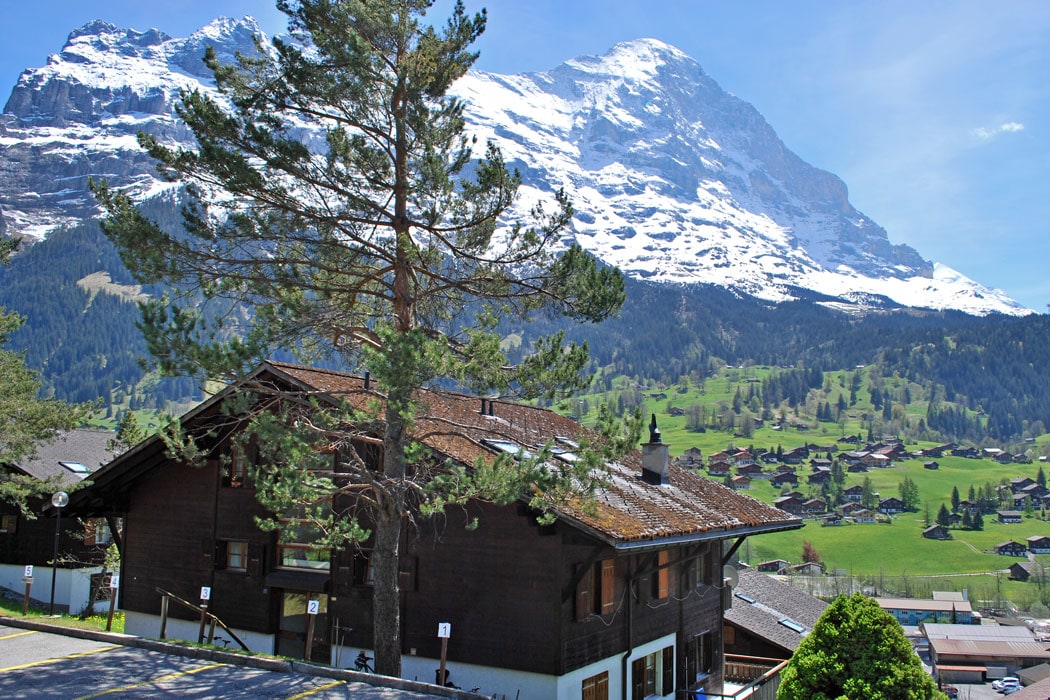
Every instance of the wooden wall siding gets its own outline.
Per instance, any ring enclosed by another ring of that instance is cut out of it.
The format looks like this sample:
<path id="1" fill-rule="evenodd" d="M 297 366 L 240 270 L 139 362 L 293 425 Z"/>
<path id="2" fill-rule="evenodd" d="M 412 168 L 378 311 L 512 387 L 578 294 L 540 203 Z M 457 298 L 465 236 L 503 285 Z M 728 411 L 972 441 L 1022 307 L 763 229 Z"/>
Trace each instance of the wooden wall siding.
<path id="1" fill-rule="evenodd" d="M 559 651 L 560 600 L 562 581 L 559 528 L 540 528 L 528 513 L 517 507 L 472 506 L 467 514 L 451 511 L 447 517 L 434 521 L 429 531 L 423 530 L 410 542 L 409 552 L 419 559 L 416 573 L 418 590 L 406 592 L 405 601 L 407 612 L 404 638 L 406 650 L 415 647 L 420 655 L 438 655 L 441 646 L 436 634 L 438 622 L 451 622 L 453 635 L 448 646 L 449 658 L 512 669 L 548 673 L 555 667 Z M 479 526 L 475 531 L 464 528 L 468 518 L 479 517 Z"/>
<path id="2" fill-rule="evenodd" d="M 32 509 L 38 514 L 35 520 L 28 519 L 16 509 L 0 503 L 0 514 L 13 514 L 17 516 L 16 530 L 12 533 L 0 533 L 0 564 L 49 566 L 54 553 L 55 518 L 40 516 L 43 511 L 43 502 Z M 86 545 L 84 541 L 85 529 L 78 519 L 64 514 L 62 519 L 59 546 L 60 561 L 66 557 L 73 557 L 79 563 L 61 564 L 59 568 L 98 565 L 104 558 L 104 547 L 98 548 Z"/>
<path id="3" fill-rule="evenodd" d="M 736 627 L 734 633 L 734 641 L 732 645 L 726 644 L 724 650 L 725 654 L 744 656 L 751 656 L 764 658 L 785 659 L 789 657 L 790 653 L 760 637 L 754 635 L 742 628 Z M 726 622 L 727 627 L 731 624 Z"/>
<path id="4" fill-rule="evenodd" d="M 161 587 L 192 602 L 198 602 L 201 586 L 212 585 L 214 550 L 214 517 L 216 477 L 213 471 L 166 462 L 142 478 L 135 487 L 130 500 L 136 506 L 127 514 L 126 527 L 125 563 L 122 578 L 122 606 L 126 609 L 149 614 L 160 614 L 160 597 L 154 588 Z M 169 613 L 179 617 L 193 618 L 191 614 L 182 611 L 180 606 L 171 606 Z"/>

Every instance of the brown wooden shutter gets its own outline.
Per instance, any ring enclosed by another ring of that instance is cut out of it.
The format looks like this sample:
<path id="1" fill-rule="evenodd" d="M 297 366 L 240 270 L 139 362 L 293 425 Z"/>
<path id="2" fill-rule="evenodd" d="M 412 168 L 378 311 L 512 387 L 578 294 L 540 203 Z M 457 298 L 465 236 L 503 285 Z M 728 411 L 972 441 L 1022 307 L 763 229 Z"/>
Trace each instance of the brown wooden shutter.
<path id="1" fill-rule="evenodd" d="M 670 561 L 670 555 L 668 551 L 661 551 L 658 555 L 658 563 L 661 568 L 658 570 L 657 575 L 658 584 L 657 589 L 657 599 L 666 599 L 669 595 L 670 569 L 668 565 Z"/>
<path id="2" fill-rule="evenodd" d="M 601 615 L 611 614 L 614 610 L 615 561 L 613 558 L 601 561 Z"/>
<path id="3" fill-rule="evenodd" d="M 575 606 L 575 620 L 580 621 L 586 619 L 593 610 L 592 594 L 593 582 L 593 567 L 588 566 L 582 577 L 576 587 Z"/>
<path id="4" fill-rule="evenodd" d="M 661 694 L 666 696 L 674 693 L 674 647 L 670 646 L 663 649 L 662 658 L 662 685 Z"/>

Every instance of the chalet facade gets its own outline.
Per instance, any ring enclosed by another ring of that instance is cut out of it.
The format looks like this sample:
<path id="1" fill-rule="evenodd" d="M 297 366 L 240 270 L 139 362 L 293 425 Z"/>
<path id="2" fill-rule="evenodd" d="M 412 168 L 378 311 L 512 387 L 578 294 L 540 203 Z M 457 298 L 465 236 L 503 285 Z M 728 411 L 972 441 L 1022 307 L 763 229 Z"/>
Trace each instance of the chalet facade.
<path id="1" fill-rule="evenodd" d="M 1005 524 L 1020 524 L 1023 520 L 1023 516 L 1022 512 L 1015 510 L 999 510 L 997 513 L 997 518 L 1000 523 Z"/>
<path id="2" fill-rule="evenodd" d="M 1045 554 L 1050 553 L 1050 537 L 1044 536 L 1031 536 L 1026 539 L 1028 551 L 1034 554 Z"/>
<path id="3" fill-rule="evenodd" d="M 508 696 L 556 698 L 675 697 L 700 689 L 717 692 L 723 687 L 722 567 L 746 536 L 799 528 L 800 520 L 671 463 L 655 429 L 642 449 L 609 466 L 613 476 L 590 509 L 567 504 L 555 511 L 556 522 L 542 525 L 525 503 L 507 506 L 473 503 L 419 524 L 401 543 L 402 668 L 405 678 L 431 679 L 440 657 L 439 621 L 453 624 L 446 652 L 453 681 Z M 223 402 L 238 394 L 233 386 L 183 417 L 183 425 L 194 430 L 208 459 L 205 468 L 191 468 L 170 460 L 160 439 L 151 438 L 106 466 L 75 505 L 85 512 L 118 512 L 126 516 L 121 592 L 128 633 L 155 637 L 159 630 L 160 588 L 194 601 L 203 585 L 211 587 L 210 609 L 255 650 L 302 658 L 309 645 L 312 660 L 349 666 L 359 650 L 372 648 L 372 593 L 367 545 L 311 557 L 255 526 L 253 516 L 265 515 L 248 482 L 234 483 L 238 459 L 230 459 L 229 437 L 206 429 L 217 422 Z M 586 430 L 570 419 L 540 408 L 449 393 L 426 392 L 419 400 L 429 410 L 416 427 L 438 437 L 423 440 L 438 458 L 467 466 L 509 450 L 532 449 L 553 439 L 570 446 Z M 254 377 L 326 400 L 364 404 L 383 399 L 375 386 L 348 374 L 267 362 Z M 196 638 L 198 619 L 192 613 L 168 622 L 168 635 Z M 309 602 L 319 603 L 312 636 L 307 645 L 305 614 Z M 371 462 L 380 458 L 373 440 L 357 450 Z M 452 422 L 460 428 L 457 437 L 432 427 Z M 476 516 L 481 527 L 466 527 Z"/>
<path id="4" fill-rule="evenodd" d="M 905 509 L 903 501 L 895 497 L 887 497 L 879 500 L 878 507 L 878 511 L 885 514 L 893 514 L 905 512 Z"/>
<path id="5" fill-rule="evenodd" d="M 933 525 L 922 530 L 922 536 L 927 539 L 944 540 L 951 539 L 950 531 L 946 527 L 939 525 Z"/>
<path id="6" fill-rule="evenodd" d="M 82 520 L 66 516 L 56 524 L 55 511 L 48 498 L 30 500 L 29 506 L 36 518 L 26 518 L 15 506 L 0 500 L 0 586 L 21 592 L 26 589 L 22 580 L 26 565 L 32 565 L 35 583 L 31 589 L 31 597 L 38 601 L 50 603 L 51 562 L 54 558 L 56 525 L 60 526 L 58 547 L 59 565 L 55 573 L 55 606 L 76 613 L 91 604 L 103 560 L 113 532 L 119 529 L 116 520 L 111 526 L 103 519 Z M 53 491 L 64 490 L 72 492 L 82 480 L 113 457 L 109 444 L 116 435 L 107 431 L 79 429 L 61 433 L 51 442 L 38 444 L 34 454 L 19 464 L 0 465 L 0 473 L 26 476 L 53 486 Z"/>

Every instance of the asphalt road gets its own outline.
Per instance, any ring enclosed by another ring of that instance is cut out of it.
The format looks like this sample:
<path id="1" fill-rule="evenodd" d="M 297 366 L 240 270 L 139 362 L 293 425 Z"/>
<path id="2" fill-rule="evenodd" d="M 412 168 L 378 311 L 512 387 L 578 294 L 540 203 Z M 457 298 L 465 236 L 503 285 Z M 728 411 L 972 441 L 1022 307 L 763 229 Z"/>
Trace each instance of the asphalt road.
<path id="1" fill-rule="evenodd" d="M 0 698 L 55 699 L 72 700 L 173 697 L 184 698 L 277 698 L 289 700 L 301 698 L 321 699 L 348 698 L 367 700 L 404 700 L 410 698 L 422 700 L 430 696 L 405 691 L 300 674 L 277 672 L 189 658 L 137 648 L 0 625 Z"/>

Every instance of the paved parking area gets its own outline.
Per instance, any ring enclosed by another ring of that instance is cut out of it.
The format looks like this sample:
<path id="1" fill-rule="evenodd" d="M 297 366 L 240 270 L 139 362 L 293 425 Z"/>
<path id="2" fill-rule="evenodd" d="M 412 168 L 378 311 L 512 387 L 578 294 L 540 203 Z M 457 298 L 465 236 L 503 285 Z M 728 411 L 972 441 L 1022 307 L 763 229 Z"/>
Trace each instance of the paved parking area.
<path id="1" fill-rule="evenodd" d="M 958 700 L 996 700 L 1008 697 L 998 693 L 994 690 L 990 682 L 983 684 L 967 684 L 955 683 L 955 687 L 959 689 Z"/>

